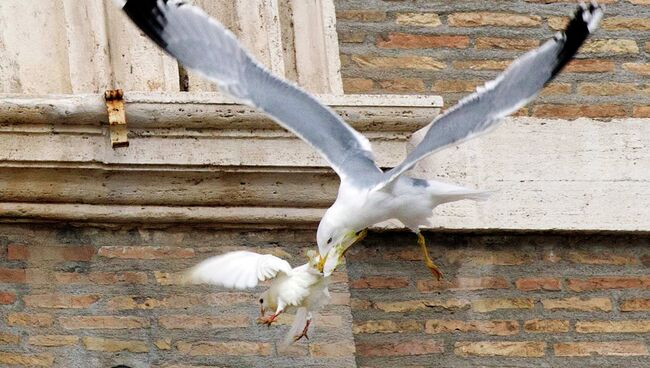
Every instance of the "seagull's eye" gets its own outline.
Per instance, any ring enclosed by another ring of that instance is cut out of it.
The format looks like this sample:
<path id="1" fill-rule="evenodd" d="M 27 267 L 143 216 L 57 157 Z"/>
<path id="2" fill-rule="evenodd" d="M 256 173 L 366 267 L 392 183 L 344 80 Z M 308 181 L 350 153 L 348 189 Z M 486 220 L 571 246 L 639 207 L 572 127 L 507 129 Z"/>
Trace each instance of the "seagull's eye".
<path id="1" fill-rule="evenodd" d="M 263 304 L 264 301 L 263 298 L 260 298 L 259 301 L 260 304 Z"/>
<path id="2" fill-rule="evenodd" d="M 330 237 L 327 241 L 327 244 L 330 244 L 332 242 L 333 238 Z"/>

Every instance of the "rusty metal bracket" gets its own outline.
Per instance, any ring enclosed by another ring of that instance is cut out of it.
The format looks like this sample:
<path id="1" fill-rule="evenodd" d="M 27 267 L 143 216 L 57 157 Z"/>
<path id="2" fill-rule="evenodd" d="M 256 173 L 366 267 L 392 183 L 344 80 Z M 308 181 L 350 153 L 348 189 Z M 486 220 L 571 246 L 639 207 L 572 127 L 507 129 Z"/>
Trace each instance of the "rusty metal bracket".
<path id="1" fill-rule="evenodd" d="M 105 98 L 108 115 L 109 125 L 109 132 L 111 143 L 113 148 L 122 147 L 128 147 L 129 145 L 127 134 L 127 130 L 126 119 L 123 96 L 123 92 L 120 88 L 115 90 L 107 90 L 105 93 Z"/>

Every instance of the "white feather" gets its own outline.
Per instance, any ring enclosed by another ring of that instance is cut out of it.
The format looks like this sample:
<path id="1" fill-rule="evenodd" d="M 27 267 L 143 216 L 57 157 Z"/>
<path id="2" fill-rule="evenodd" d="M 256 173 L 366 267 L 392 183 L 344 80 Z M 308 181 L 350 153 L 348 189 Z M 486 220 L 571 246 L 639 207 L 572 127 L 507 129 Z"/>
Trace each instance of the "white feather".
<path id="1" fill-rule="evenodd" d="M 290 275 L 292 271 L 290 264 L 286 261 L 272 255 L 264 255 L 246 251 L 236 251 L 213 257 L 203 261 L 194 267 L 189 272 L 189 278 L 192 283 L 206 283 L 213 284 L 230 288 L 242 289 L 255 287 L 261 281 L 273 278 L 280 272 Z"/>

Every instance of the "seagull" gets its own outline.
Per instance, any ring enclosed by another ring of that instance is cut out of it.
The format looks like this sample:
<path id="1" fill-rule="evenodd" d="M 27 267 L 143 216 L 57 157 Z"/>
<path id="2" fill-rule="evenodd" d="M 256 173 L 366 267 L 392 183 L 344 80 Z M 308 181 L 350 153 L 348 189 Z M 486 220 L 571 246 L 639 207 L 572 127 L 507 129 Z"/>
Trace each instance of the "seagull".
<path id="1" fill-rule="evenodd" d="M 271 280 L 270 287 L 259 297 L 260 309 L 260 316 L 256 323 L 270 326 L 280 314 L 290 309 L 297 309 L 293 324 L 284 342 L 297 341 L 304 337 L 308 339 L 307 333 L 313 317 L 312 312 L 317 311 L 330 302 L 330 296 L 328 288 L 329 278 L 324 276 L 317 268 L 321 256 L 314 250 L 307 251 L 308 263 L 294 268 L 285 260 L 275 256 L 266 254 L 260 254 L 248 251 L 234 251 L 206 259 L 188 271 L 185 278 L 192 283 L 206 283 L 228 288 L 241 289 L 254 288 L 262 281 Z M 272 314 L 266 316 L 266 310 L 273 310 Z M 302 331 L 299 335 L 294 334 L 302 327 Z"/>
<path id="2" fill-rule="evenodd" d="M 448 147 L 457 145 L 493 128 L 506 116 L 520 109 L 536 96 L 561 70 L 570 61 L 584 41 L 597 27 L 603 13 L 601 7 L 593 1 L 590 5 L 580 4 L 565 29 L 537 48 L 519 57 L 500 75 L 434 119 L 423 139 L 398 166 L 384 172 L 375 162 L 369 140 L 348 125 L 336 114 L 300 88 L 272 74 L 252 58 L 225 27 L 196 7 L 179 0 L 120 0 L 122 8 L 137 26 L 164 50 L 185 66 L 217 84 L 220 89 L 242 102 L 267 114 L 280 125 L 293 133 L 310 145 L 325 159 L 340 178 L 340 186 L 336 200 L 323 216 L 317 229 L 317 241 L 324 275 L 329 276 L 340 262 L 347 249 L 363 237 L 367 228 L 382 221 L 396 219 L 416 234 L 426 265 L 439 280 L 443 275 L 430 258 L 420 228 L 430 226 L 434 208 L 441 204 L 465 199 L 484 200 L 489 193 L 441 182 L 410 177 L 404 174 L 424 157 Z"/>

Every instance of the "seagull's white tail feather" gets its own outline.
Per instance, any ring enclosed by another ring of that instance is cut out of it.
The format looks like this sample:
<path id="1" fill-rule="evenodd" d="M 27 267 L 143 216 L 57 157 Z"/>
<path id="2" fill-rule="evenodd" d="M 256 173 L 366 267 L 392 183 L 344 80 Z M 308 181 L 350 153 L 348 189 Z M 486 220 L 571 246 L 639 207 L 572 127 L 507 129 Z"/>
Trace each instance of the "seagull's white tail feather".
<path id="1" fill-rule="evenodd" d="M 308 312 L 305 307 L 298 308 L 293 322 L 282 343 L 282 347 L 287 347 L 294 342 L 294 337 L 300 333 L 305 326 L 307 322 Z"/>
<path id="2" fill-rule="evenodd" d="M 473 189 L 435 181 L 429 181 L 429 185 L 430 192 L 436 204 L 436 205 L 446 203 L 467 199 L 477 201 L 486 201 L 494 191 L 488 191 Z"/>

